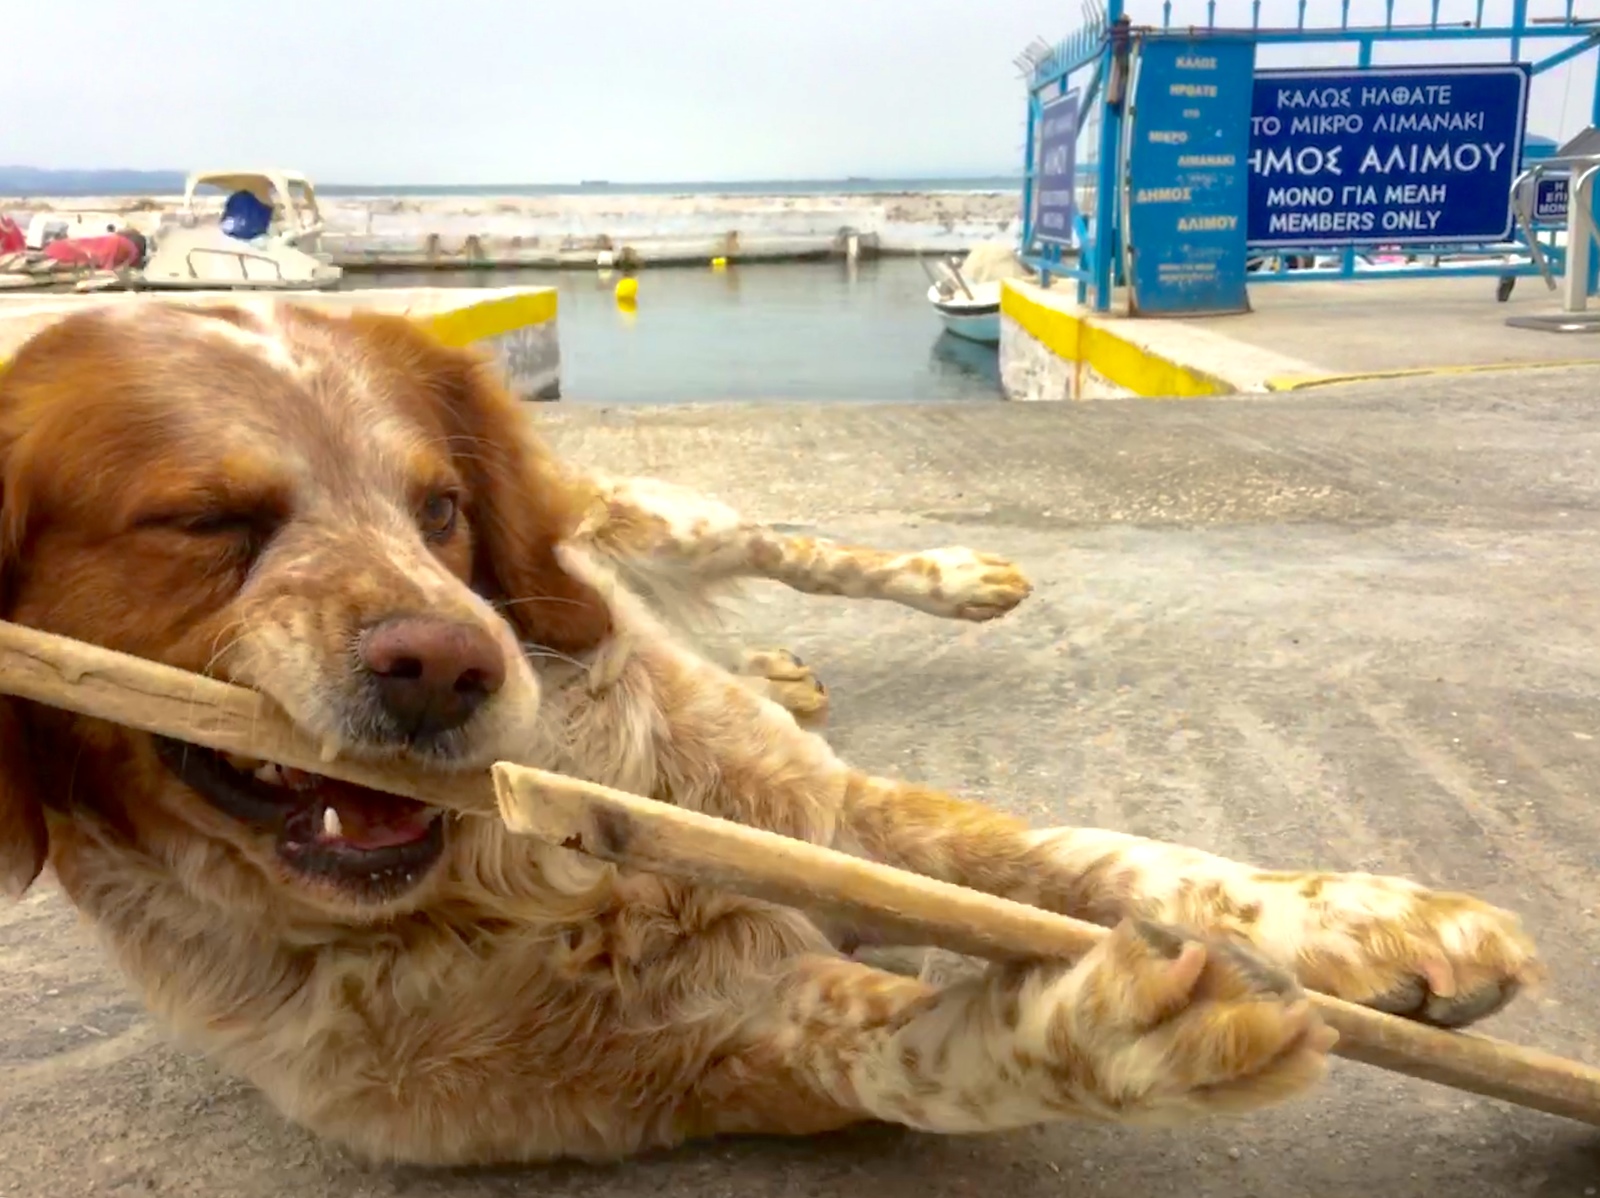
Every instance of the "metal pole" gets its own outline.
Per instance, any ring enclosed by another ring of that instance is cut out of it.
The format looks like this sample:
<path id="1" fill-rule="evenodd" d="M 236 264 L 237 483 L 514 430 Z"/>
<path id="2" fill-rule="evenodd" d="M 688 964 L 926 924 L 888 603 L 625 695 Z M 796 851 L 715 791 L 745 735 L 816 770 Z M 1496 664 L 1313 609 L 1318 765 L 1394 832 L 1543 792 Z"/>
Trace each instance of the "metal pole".
<path id="1" fill-rule="evenodd" d="M 1123 0 L 1109 0 L 1103 63 L 1107 81 L 1098 150 L 1095 230 L 1092 267 L 1093 307 L 1098 312 L 1110 311 L 1113 291 L 1113 267 L 1116 244 L 1116 218 L 1122 186 L 1121 155 L 1123 106 L 1127 101 L 1129 83 L 1126 58 L 1118 81 L 1116 58 L 1119 53 L 1126 54 L 1125 44 L 1119 50 L 1119 40 L 1125 38 L 1126 29 L 1117 27 L 1123 18 Z"/>
<path id="2" fill-rule="evenodd" d="M 1592 166 L 1572 177 L 1569 183 L 1568 222 L 1566 252 L 1566 268 L 1563 280 L 1563 311 L 1570 313 L 1584 312 L 1590 291 L 1589 280 L 1591 266 L 1594 260 L 1593 241 L 1595 227 L 1593 210 L 1595 177 L 1600 173 L 1600 166 Z"/>

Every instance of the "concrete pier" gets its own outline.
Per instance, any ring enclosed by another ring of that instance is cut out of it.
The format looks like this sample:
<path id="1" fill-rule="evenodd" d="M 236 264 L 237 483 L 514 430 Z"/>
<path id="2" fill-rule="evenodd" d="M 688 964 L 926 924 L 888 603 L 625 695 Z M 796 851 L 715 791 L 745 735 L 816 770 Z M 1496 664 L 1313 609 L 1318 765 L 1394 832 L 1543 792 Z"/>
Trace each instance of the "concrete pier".
<path id="1" fill-rule="evenodd" d="M 1600 341 L 1593 336 L 1560 334 L 1507 325 L 1507 318 L 1559 311 L 1559 298 L 1538 279 L 1522 279 L 1507 303 L 1496 302 L 1494 278 L 1441 275 L 1437 278 L 1261 284 L 1250 288 L 1251 312 L 1220 317 L 1157 319 L 1095 313 L 1077 304 L 1074 285 L 1058 281 L 1048 290 L 1025 283 L 1006 282 L 1002 296 L 1001 376 L 1006 398 L 1018 400 L 1161 398 L 1257 394 L 1401 375 L 1446 374 L 1600 364 Z"/>
<path id="2" fill-rule="evenodd" d="M 640 195 L 607 192 L 581 195 L 495 196 L 318 197 L 327 226 L 322 245 L 346 270 L 542 267 L 593 267 L 600 254 L 611 254 L 617 266 L 706 262 L 715 256 L 741 262 L 848 255 L 852 237 L 860 254 L 961 253 L 980 241 L 1015 234 L 1020 198 L 1017 192 L 970 192 L 774 195 L 714 194 Z M 90 209 L 115 213 L 143 231 L 153 231 L 180 206 L 181 196 L 0 199 L 0 210 L 25 219 L 37 211 Z"/>

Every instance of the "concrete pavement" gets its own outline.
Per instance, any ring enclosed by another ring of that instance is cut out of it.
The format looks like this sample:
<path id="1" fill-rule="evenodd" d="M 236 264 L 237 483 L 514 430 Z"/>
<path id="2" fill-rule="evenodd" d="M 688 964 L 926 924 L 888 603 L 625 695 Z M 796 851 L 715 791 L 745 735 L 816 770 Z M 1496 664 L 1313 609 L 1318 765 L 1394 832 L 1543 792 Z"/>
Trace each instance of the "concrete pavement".
<path id="1" fill-rule="evenodd" d="M 1267 864 L 1395 871 L 1477 892 L 1523 911 L 1553 970 L 1552 985 L 1489 1023 L 1488 1031 L 1600 1064 L 1600 369 L 1557 369 L 1316 388 L 1302 393 L 1169 404 L 774 405 L 644 409 L 540 408 L 537 415 L 573 456 L 707 488 L 757 515 L 891 547 L 963 543 L 1014 557 L 1035 579 L 1035 595 L 1007 620 L 970 628 L 887 607 L 761 591 L 745 614 L 749 640 L 794 647 L 831 686 L 834 742 L 856 763 L 990 798 L 1038 823 L 1093 822 L 1184 841 Z M 0 1194 L 7 1198 L 93 1194 L 487 1197 L 504 1195 L 951 1198 L 1049 1195 L 1581 1198 L 1600 1190 L 1600 1131 L 1340 1062 L 1319 1096 L 1273 1113 L 1173 1132 L 1064 1126 L 993 1137 L 941 1139 L 879 1129 L 813 1141 L 717 1143 L 623 1166 L 448 1172 L 362 1168 L 277 1119 L 251 1091 L 161 1041 L 56 894 L 44 885 L 21 906 L 0 906 Z"/>

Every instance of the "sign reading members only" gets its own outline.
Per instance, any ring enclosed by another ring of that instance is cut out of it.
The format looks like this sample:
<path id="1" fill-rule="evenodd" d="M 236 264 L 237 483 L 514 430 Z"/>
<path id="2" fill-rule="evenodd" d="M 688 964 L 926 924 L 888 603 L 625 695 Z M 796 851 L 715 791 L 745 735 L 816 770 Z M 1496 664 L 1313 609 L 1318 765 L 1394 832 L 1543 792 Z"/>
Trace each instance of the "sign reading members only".
<path id="1" fill-rule="evenodd" d="M 1287 246 L 1496 242 L 1512 236 L 1511 187 L 1520 169 L 1530 72 L 1525 63 L 1439 67 L 1263 71 L 1255 75 L 1250 137 L 1248 242 L 1254 247 Z"/>

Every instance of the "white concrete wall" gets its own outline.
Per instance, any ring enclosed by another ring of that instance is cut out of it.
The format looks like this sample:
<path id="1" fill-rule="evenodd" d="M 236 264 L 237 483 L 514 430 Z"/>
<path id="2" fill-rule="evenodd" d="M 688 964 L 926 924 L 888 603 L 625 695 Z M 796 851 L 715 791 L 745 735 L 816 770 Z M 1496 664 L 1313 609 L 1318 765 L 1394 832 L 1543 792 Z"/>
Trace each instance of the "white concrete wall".
<path id="1" fill-rule="evenodd" d="M 1062 356 L 1035 337 L 1010 316 L 1003 313 L 1001 319 L 1001 336 L 999 359 L 1003 395 L 1007 399 L 1017 401 L 1038 401 L 1088 399 L 1120 399 L 1133 397 L 1136 393 L 1109 380 L 1089 362 L 1073 360 Z"/>

